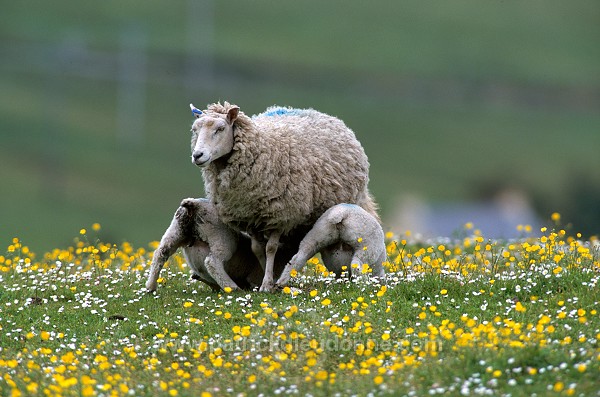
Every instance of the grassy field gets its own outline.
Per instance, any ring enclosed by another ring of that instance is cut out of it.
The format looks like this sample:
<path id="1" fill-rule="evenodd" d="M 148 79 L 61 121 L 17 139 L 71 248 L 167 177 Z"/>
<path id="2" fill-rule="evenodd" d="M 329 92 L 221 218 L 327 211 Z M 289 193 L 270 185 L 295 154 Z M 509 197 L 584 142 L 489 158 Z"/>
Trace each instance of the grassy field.
<path id="1" fill-rule="evenodd" d="M 599 8 L 596 0 L 525 2 L 513 0 L 482 3 L 455 1 L 432 5 L 422 1 L 366 3 L 336 0 L 325 2 L 230 1 L 193 7 L 194 1 L 148 2 L 120 1 L 88 2 L 24 0 L 3 5 L 0 21 L 0 245 L 8 248 L 0 258 L 0 396 L 241 395 L 553 395 L 598 396 L 600 371 L 599 242 L 575 235 L 580 227 L 567 228 L 576 210 L 595 225 L 600 182 L 600 85 Z M 518 241 L 491 241 L 467 226 L 455 236 L 417 244 L 409 235 L 388 235 L 389 271 L 383 283 L 335 281 L 315 258 L 283 293 L 215 293 L 191 279 L 181 256 L 171 259 L 155 295 L 144 292 L 145 272 L 156 243 L 182 198 L 203 195 L 200 171 L 189 162 L 189 101 L 201 107 L 216 100 L 232 100 L 250 115 L 275 104 L 315 108 L 344 119 L 362 141 L 371 162 L 371 187 L 387 221 L 400 195 L 413 192 L 433 201 L 479 199 L 482 186 L 517 186 L 537 202 L 542 218 L 560 210 L 564 218 L 535 237 L 524 228 Z M 135 75 L 143 80 L 142 139 L 133 145 L 119 137 L 119 63 L 131 31 L 142 37 L 137 45 L 147 64 Z"/>
<path id="2" fill-rule="evenodd" d="M 597 243 L 570 238 L 558 227 L 542 230 L 542 237 L 530 237 L 527 225 L 522 227 L 522 238 L 512 241 L 490 241 L 467 224 L 458 237 L 416 244 L 407 236 L 388 235 L 387 278 L 380 283 L 369 282 L 367 265 L 358 267 L 359 279 L 353 282 L 331 278 L 316 257 L 292 282 L 292 286 L 277 294 L 211 292 L 207 287 L 192 280 L 180 255 L 172 258 L 164 271 L 156 294 L 145 293 L 145 273 L 155 242 L 147 249 L 125 244 L 118 246 L 98 241 L 99 225 L 90 230 L 81 230 L 76 245 L 37 256 L 16 239 L 0 259 L 0 395 L 162 396 L 273 395 L 494 395 L 597 396 L 600 371 L 600 323 L 599 306 L 600 256 Z"/>
<path id="3" fill-rule="evenodd" d="M 539 202 L 542 218 L 557 209 L 568 219 L 575 208 L 590 216 L 571 183 L 581 177 L 580 186 L 597 186 L 600 182 L 598 91 L 600 55 L 594 38 L 600 34 L 597 21 L 600 11 L 596 1 L 528 3 L 508 1 L 479 4 L 461 0 L 432 6 L 419 1 L 382 3 L 376 8 L 361 2 L 305 2 L 235 1 L 194 8 L 186 1 L 146 4 L 142 8 L 134 1 L 76 3 L 62 0 L 49 3 L 34 1 L 10 2 L 0 16 L 0 187 L 0 242 L 6 246 L 17 235 L 38 252 L 68 245 L 80 226 L 101 222 L 103 241 L 143 244 L 160 236 L 181 199 L 203 195 L 199 171 L 189 162 L 189 101 L 201 106 L 218 99 L 235 101 L 247 114 L 257 113 L 274 104 L 313 108 L 341 117 L 356 133 L 371 160 L 371 188 L 381 205 L 384 221 L 390 217 L 400 195 L 413 192 L 433 201 L 478 199 L 480 185 L 516 185 Z M 118 133 L 119 60 L 131 31 L 142 36 L 139 47 L 146 60 L 145 75 L 143 110 L 143 140 L 134 146 L 122 142 Z M 187 68 L 196 56 L 208 70 Z"/>

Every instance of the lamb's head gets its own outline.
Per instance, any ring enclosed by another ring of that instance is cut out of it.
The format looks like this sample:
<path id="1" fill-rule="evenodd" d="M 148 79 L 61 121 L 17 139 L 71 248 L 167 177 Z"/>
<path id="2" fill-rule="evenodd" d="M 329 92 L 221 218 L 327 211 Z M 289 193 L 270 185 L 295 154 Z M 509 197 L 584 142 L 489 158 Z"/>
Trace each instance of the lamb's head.
<path id="1" fill-rule="evenodd" d="M 228 154 L 232 151 L 234 144 L 234 125 L 239 113 L 239 107 L 231 105 L 226 114 L 210 113 L 195 113 L 196 119 L 192 126 L 192 140 L 191 144 L 192 154 L 192 162 L 200 167 L 205 167 L 216 160 Z"/>

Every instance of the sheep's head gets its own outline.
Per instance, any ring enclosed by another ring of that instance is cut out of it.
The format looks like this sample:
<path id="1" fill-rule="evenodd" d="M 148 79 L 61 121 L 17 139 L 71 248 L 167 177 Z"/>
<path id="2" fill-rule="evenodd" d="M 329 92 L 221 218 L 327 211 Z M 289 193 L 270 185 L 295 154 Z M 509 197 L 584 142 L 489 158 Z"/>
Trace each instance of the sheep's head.
<path id="1" fill-rule="evenodd" d="M 205 167 L 216 160 L 228 154 L 232 151 L 234 143 L 234 134 L 233 127 L 239 113 L 239 107 L 233 106 L 223 115 L 218 114 L 196 113 L 196 119 L 192 126 L 192 140 L 191 144 L 192 154 L 192 162 L 200 167 Z"/>

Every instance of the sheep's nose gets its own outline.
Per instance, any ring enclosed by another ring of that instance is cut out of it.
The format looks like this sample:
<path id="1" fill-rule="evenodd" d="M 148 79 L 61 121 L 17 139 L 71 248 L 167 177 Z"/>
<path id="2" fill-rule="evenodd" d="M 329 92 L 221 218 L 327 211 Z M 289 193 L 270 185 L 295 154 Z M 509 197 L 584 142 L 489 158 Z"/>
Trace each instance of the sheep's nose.
<path id="1" fill-rule="evenodd" d="M 203 156 L 203 152 L 194 152 L 192 156 L 193 160 L 194 163 L 198 163 Z"/>
<path id="2" fill-rule="evenodd" d="M 202 167 L 208 164 L 210 160 L 210 156 L 209 154 L 202 151 L 194 151 L 192 155 L 192 162 L 198 166 Z"/>

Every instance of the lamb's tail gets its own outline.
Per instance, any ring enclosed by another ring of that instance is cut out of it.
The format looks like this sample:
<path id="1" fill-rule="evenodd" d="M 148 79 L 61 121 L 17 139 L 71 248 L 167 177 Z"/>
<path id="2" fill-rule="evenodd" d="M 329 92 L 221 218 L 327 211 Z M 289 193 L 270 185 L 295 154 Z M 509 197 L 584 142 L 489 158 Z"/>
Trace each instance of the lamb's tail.
<path id="1" fill-rule="evenodd" d="M 378 213 L 378 206 L 374 198 L 370 192 L 366 191 L 364 197 L 356 203 L 376 219 L 379 224 L 381 224 L 381 220 Z"/>

